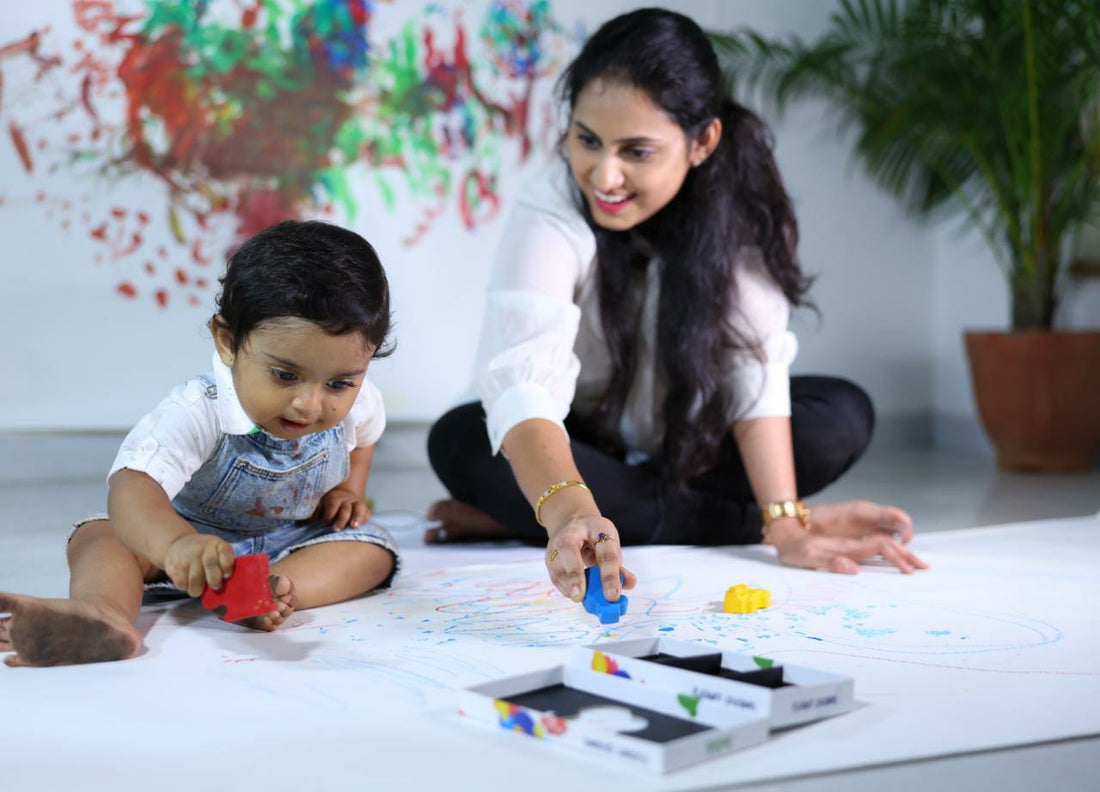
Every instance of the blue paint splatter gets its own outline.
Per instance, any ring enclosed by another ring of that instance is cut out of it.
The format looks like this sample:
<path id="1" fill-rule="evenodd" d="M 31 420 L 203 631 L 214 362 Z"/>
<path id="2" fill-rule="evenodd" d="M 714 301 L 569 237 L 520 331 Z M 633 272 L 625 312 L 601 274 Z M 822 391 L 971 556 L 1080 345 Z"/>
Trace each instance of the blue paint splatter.
<path id="1" fill-rule="evenodd" d="M 676 629 L 672 626 L 668 626 L 666 627 L 661 627 L 657 629 L 662 632 L 670 632 Z"/>
<path id="2" fill-rule="evenodd" d="M 859 634 L 864 637 L 872 638 L 894 633 L 895 629 L 885 628 L 862 628 L 855 631 Z"/>
<path id="3" fill-rule="evenodd" d="M 929 630 L 925 633 L 932 636 L 939 636 L 950 635 L 952 631 L 946 630 Z"/>

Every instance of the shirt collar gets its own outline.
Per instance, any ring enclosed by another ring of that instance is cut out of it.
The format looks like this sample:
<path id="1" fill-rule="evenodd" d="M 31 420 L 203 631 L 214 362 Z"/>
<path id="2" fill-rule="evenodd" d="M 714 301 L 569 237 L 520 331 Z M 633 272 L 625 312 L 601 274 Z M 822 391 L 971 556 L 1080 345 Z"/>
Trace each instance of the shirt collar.
<path id="1" fill-rule="evenodd" d="M 241 404 L 234 385 L 231 369 L 223 363 L 216 350 L 213 355 L 213 371 L 217 392 L 216 404 L 222 432 L 226 434 L 237 435 L 248 434 L 258 429 L 257 425 L 249 418 Z"/>

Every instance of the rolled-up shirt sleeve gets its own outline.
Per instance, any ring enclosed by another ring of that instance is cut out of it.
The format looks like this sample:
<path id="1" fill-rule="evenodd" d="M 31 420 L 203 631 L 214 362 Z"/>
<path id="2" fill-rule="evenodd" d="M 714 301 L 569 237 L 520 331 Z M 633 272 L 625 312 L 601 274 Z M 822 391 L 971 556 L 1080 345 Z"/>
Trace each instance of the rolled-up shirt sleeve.
<path id="1" fill-rule="evenodd" d="M 738 309 L 730 320 L 746 341 L 754 345 L 754 349 L 741 351 L 731 356 L 727 377 L 733 396 L 729 423 L 763 417 L 791 415 L 790 390 L 790 367 L 798 352 L 798 338 L 788 329 L 790 306 L 784 293 L 767 272 L 757 252 L 740 263 L 737 271 Z"/>
<path id="2" fill-rule="evenodd" d="M 534 418 L 548 419 L 565 431 L 564 421 L 573 399 L 581 363 L 573 351 L 580 320 L 580 308 L 573 302 L 584 255 L 590 260 L 595 249 L 585 245 L 587 228 L 522 203 L 513 210 L 494 261 L 476 364 L 476 386 L 486 413 L 489 438 L 493 453 L 498 453 L 507 433 L 522 421 Z"/>
<path id="3" fill-rule="evenodd" d="M 119 469 L 129 469 L 144 473 L 154 479 L 164 490 L 169 499 L 174 498 L 203 463 L 213 454 L 221 435 L 214 401 L 204 396 L 205 386 L 197 380 L 178 387 L 151 412 L 143 417 L 126 436 L 108 474 L 108 480 Z"/>
<path id="4" fill-rule="evenodd" d="M 386 417 L 382 393 L 371 381 L 365 380 L 348 415 L 345 419 L 345 440 L 349 451 L 374 445 L 383 433 L 386 425 Z"/>

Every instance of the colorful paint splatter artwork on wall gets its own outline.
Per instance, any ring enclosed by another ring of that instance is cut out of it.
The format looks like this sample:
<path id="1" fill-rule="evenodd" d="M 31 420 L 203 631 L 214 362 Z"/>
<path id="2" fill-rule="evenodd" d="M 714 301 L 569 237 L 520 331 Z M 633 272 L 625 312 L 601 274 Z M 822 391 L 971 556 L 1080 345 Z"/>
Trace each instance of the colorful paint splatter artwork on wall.
<path id="1" fill-rule="evenodd" d="M 553 18 L 548 0 L 498 0 L 423 4 L 352 0 L 74 0 L 68 7 L 75 36 L 68 42 L 48 23 L 0 46 L 0 122 L 22 174 L 0 187 L 0 208 L 36 203 L 62 231 L 81 235 L 123 299 L 154 299 L 158 305 L 200 304 L 217 276 L 212 267 L 236 242 L 282 219 L 323 216 L 367 231 L 400 215 L 405 246 L 422 243 L 442 215 L 454 212 L 468 231 L 493 219 L 502 208 L 499 175 L 553 144 L 531 132 L 535 84 L 549 79 L 575 49 L 577 38 Z M 356 185 L 373 184 L 386 216 L 364 217 Z M 50 187 L 57 173 L 88 188 L 82 195 Z M 151 227 L 163 221 L 171 231 L 164 242 L 152 243 Z M 379 26 L 396 34 L 375 34 Z"/>

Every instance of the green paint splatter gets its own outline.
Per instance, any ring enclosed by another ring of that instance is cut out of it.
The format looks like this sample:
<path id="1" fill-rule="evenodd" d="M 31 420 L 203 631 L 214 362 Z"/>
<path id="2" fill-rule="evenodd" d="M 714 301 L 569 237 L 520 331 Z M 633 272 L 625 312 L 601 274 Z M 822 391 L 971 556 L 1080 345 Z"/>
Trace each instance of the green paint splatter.
<path id="1" fill-rule="evenodd" d="M 760 668 L 765 669 L 771 668 L 774 664 L 773 660 L 766 658 L 757 656 L 753 656 L 753 660 Z"/>

